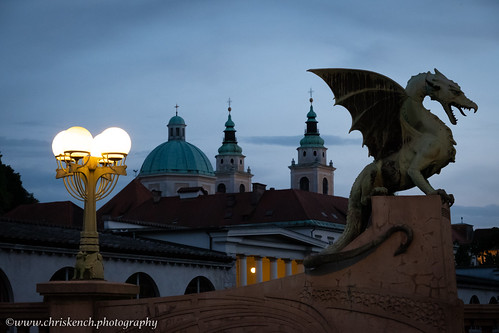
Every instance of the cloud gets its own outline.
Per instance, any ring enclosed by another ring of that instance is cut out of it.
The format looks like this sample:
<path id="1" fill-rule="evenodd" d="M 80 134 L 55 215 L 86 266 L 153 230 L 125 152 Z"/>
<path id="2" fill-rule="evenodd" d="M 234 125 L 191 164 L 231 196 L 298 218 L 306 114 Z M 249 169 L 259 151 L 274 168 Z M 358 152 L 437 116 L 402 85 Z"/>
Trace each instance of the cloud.
<path id="1" fill-rule="evenodd" d="M 11 159 L 26 158 L 41 156 L 47 155 L 52 156 L 51 152 L 49 153 L 51 147 L 51 143 L 43 140 L 31 139 L 17 139 L 7 138 L 0 135 L 0 154 Z"/>
<path id="2" fill-rule="evenodd" d="M 487 205 L 482 207 L 476 206 L 458 206 L 454 205 L 451 209 L 452 219 L 452 223 L 457 224 L 462 222 L 473 225 L 475 229 L 487 228 L 496 227 L 499 225 L 499 205 Z"/>
<path id="3" fill-rule="evenodd" d="M 241 137 L 240 141 L 244 143 L 262 145 L 273 145 L 290 147 L 294 147 L 298 146 L 300 141 L 304 136 L 251 136 L 249 137 Z M 344 138 L 339 136 L 331 135 L 320 135 L 325 141 L 325 143 L 329 146 L 359 145 L 359 140 L 357 139 Z"/>

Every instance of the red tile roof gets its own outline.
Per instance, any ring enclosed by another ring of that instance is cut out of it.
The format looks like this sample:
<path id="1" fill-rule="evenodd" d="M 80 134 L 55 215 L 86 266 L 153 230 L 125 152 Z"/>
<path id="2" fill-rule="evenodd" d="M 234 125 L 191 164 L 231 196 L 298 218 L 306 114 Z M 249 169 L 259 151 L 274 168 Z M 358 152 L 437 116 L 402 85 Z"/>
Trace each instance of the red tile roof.
<path id="1" fill-rule="evenodd" d="M 117 214 L 105 213 L 112 218 L 120 218 L 121 220 L 150 222 L 162 224 L 190 227 L 217 227 L 243 224 L 318 221 L 332 223 L 345 224 L 348 200 L 342 197 L 338 197 L 297 190 L 267 190 L 260 195 L 256 192 L 234 193 L 219 193 L 215 194 L 183 199 L 179 197 L 164 197 L 156 201 L 151 198 L 125 212 L 121 211 Z M 121 193 L 111 200 L 119 207 L 124 207 L 118 197 Z M 107 212 L 119 211 L 108 204 Z M 128 202 L 131 198 L 123 197 L 123 202 Z"/>
<path id="2" fill-rule="evenodd" d="M 83 209 L 70 201 L 59 201 L 61 202 L 38 203 L 21 205 L 2 216 L 9 219 L 40 223 L 48 225 L 71 226 L 81 227 L 83 223 Z"/>
<path id="3" fill-rule="evenodd" d="M 126 186 L 105 204 L 97 211 L 97 219 L 100 220 L 102 216 L 108 215 L 111 216 L 116 217 L 120 216 L 142 204 L 144 202 L 151 199 L 153 197 L 152 192 L 145 188 L 142 184 L 136 177 Z"/>

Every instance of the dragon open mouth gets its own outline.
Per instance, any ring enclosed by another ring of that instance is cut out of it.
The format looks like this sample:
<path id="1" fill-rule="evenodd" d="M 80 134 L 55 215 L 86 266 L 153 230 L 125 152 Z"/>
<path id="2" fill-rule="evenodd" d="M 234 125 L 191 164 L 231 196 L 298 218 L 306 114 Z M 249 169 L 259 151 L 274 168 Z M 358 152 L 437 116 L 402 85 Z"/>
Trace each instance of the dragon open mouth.
<path id="1" fill-rule="evenodd" d="M 473 105 L 467 106 L 452 102 L 453 103 L 448 104 L 447 108 L 446 109 L 448 116 L 452 124 L 455 125 L 457 124 L 457 119 L 454 113 L 453 107 L 454 108 L 458 109 L 460 113 L 464 116 L 468 116 L 466 114 L 463 110 L 472 110 L 472 108 L 476 114 L 477 109 L 476 105 Z"/>

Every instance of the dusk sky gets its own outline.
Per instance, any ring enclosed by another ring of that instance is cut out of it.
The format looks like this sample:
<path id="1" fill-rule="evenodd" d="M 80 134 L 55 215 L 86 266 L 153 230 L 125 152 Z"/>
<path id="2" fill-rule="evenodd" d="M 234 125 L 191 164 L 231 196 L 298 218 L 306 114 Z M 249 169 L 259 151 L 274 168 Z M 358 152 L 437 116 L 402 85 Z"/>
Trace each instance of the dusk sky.
<path id="1" fill-rule="evenodd" d="M 128 176 L 122 177 L 110 198 L 130 182 L 149 152 L 167 139 L 166 123 L 175 113 L 175 104 L 187 124 L 186 140 L 204 151 L 215 166 L 215 156 L 222 141 L 229 96 L 238 140 L 256 181 L 281 190 L 290 187 L 289 165 L 303 136 L 311 88 L 320 132 L 335 167 L 335 195 L 348 197 L 354 178 L 371 161 L 359 131 L 349 133 L 351 118 L 347 110 L 334 104 L 332 92 L 322 80 L 306 69 L 335 67 L 365 69 L 388 76 L 404 87 L 411 76 L 436 69 L 460 85 L 465 94 L 479 105 L 478 113 L 464 117 L 457 112 L 458 125 L 452 126 L 439 103 L 425 99 L 425 105 L 452 129 L 457 145 L 456 161 L 431 178 L 430 183 L 436 188 L 444 188 L 457 199 L 452 211 L 452 223 L 466 222 L 478 228 L 499 226 L 499 10 L 498 0 L 385 1 L 351 0 L 263 1 L 71 0 L 0 0 L 0 152 L 3 162 L 21 174 L 24 187 L 42 202 L 72 200 L 61 180 L 55 180 L 56 163 L 51 150 L 52 139 L 58 132 L 73 126 L 84 126 L 95 136 L 111 125 L 121 127 L 131 135 L 132 149 L 127 159 Z M 418 189 L 398 194 L 422 194 Z"/>

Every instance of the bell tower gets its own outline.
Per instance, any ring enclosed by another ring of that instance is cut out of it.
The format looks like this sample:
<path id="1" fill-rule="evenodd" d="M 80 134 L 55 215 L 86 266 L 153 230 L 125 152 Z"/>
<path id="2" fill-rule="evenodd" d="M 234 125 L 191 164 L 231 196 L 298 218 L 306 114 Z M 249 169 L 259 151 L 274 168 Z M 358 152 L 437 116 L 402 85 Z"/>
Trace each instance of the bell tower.
<path id="1" fill-rule="evenodd" d="M 310 90 L 310 109 L 307 115 L 306 127 L 304 136 L 300 141 L 300 145 L 297 149 L 298 153 L 298 163 L 293 159 L 290 166 L 291 180 L 291 188 L 304 190 L 319 193 L 330 195 L 334 195 L 334 173 L 335 169 L 331 160 L 327 165 L 327 149 L 324 145 L 324 141 L 319 134 L 317 116 L 313 109 L 313 105 L 312 90 Z"/>
<path id="2" fill-rule="evenodd" d="M 216 177 L 216 192 L 227 193 L 234 193 L 251 191 L 251 180 L 252 176 L 249 166 L 245 172 L 245 167 L 244 163 L 245 157 L 242 153 L 242 149 L 237 143 L 235 125 L 231 117 L 231 101 L 229 97 L 228 104 L 228 119 L 225 124 L 224 137 L 222 145 L 218 150 L 218 155 L 216 155 L 216 169 L 215 173 Z"/>

